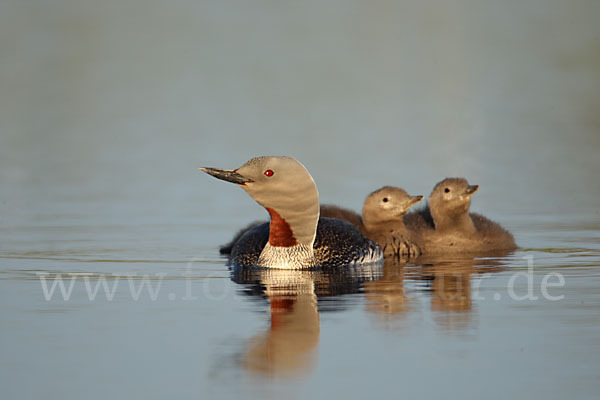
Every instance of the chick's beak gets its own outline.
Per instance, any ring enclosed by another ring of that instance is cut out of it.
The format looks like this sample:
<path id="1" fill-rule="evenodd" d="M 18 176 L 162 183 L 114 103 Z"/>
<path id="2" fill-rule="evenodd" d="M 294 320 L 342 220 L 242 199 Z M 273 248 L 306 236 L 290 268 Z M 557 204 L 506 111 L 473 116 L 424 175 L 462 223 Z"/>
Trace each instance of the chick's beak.
<path id="1" fill-rule="evenodd" d="M 417 196 L 413 196 L 408 200 L 407 205 L 409 207 L 419 202 L 423 199 L 423 196 L 419 195 Z"/>
<path id="2" fill-rule="evenodd" d="M 478 190 L 479 185 L 469 185 L 466 189 L 463 195 L 464 196 L 469 197 Z"/>

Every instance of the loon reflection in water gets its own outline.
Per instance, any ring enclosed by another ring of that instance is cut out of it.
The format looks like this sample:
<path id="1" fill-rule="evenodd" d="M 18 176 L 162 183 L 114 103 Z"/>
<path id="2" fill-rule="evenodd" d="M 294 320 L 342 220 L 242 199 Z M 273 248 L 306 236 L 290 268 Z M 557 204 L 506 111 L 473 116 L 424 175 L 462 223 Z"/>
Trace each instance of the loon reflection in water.
<path id="1" fill-rule="evenodd" d="M 343 294 L 359 293 L 364 282 L 379 279 L 382 273 L 382 265 L 365 265 L 358 267 L 352 267 L 305 270 L 289 270 L 266 268 L 232 268 L 231 277 L 234 282 L 244 285 L 243 293 L 268 299 L 270 306 L 270 323 L 267 330 L 256 335 L 248 341 L 246 351 L 241 358 L 243 367 L 247 371 L 270 377 L 296 377 L 310 372 L 315 367 L 320 331 L 319 311 L 334 310 L 339 311 L 343 306 Z M 327 301 L 329 308 L 319 303 L 319 299 L 326 298 L 330 300 L 337 296 L 337 301 Z"/>

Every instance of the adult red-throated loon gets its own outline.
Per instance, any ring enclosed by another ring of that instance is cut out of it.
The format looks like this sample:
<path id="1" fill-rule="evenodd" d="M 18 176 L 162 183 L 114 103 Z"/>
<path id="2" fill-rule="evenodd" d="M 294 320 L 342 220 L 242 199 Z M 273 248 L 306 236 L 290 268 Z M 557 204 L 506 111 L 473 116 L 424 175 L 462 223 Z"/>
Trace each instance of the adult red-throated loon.
<path id="1" fill-rule="evenodd" d="M 383 252 L 377 244 L 363 236 L 357 228 L 345 221 L 319 217 L 319 200 L 317 188 L 312 177 L 301 163 L 292 157 L 280 156 L 266 156 L 252 159 L 236 170 L 226 170 L 214 168 L 200 168 L 205 172 L 219 179 L 237 184 L 245 190 L 250 196 L 267 210 L 270 216 L 270 222 L 256 226 L 240 237 L 234 245 L 230 257 L 230 263 L 235 266 L 255 266 L 296 269 L 318 267 L 334 267 L 360 263 L 379 262 L 383 260 Z"/>

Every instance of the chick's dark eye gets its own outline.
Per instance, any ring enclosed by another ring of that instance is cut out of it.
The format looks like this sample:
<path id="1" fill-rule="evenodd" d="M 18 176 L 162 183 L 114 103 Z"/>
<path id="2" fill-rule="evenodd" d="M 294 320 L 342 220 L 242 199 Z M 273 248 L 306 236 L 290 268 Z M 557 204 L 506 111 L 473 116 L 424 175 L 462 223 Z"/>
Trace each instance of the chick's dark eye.
<path id="1" fill-rule="evenodd" d="M 268 169 L 269 170 L 265 170 L 264 173 L 265 176 L 270 177 L 274 175 L 274 172 L 272 170 Z"/>
<path id="2" fill-rule="evenodd" d="M 450 192 L 450 189 L 449 188 L 445 188 L 444 191 L 446 193 Z"/>
<path id="3" fill-rule="evenodd" d="M 388 202 L 389 200 L 386 196 L 384 199 L 383 197 L 383 202 Z"/>

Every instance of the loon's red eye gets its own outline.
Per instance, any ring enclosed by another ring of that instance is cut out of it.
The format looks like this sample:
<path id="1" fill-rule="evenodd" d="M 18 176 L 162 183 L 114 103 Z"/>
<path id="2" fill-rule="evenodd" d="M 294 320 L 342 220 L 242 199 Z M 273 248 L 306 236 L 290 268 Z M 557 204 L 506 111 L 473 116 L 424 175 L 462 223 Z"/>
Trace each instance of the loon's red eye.
<path id="1" fill-rule="evenodd" d="M 269 177 L 273 176 L 274 172 L 272 170 L 268 169 L 269 170 L 265 170 L 264 173 L 265 176 Z"/>

